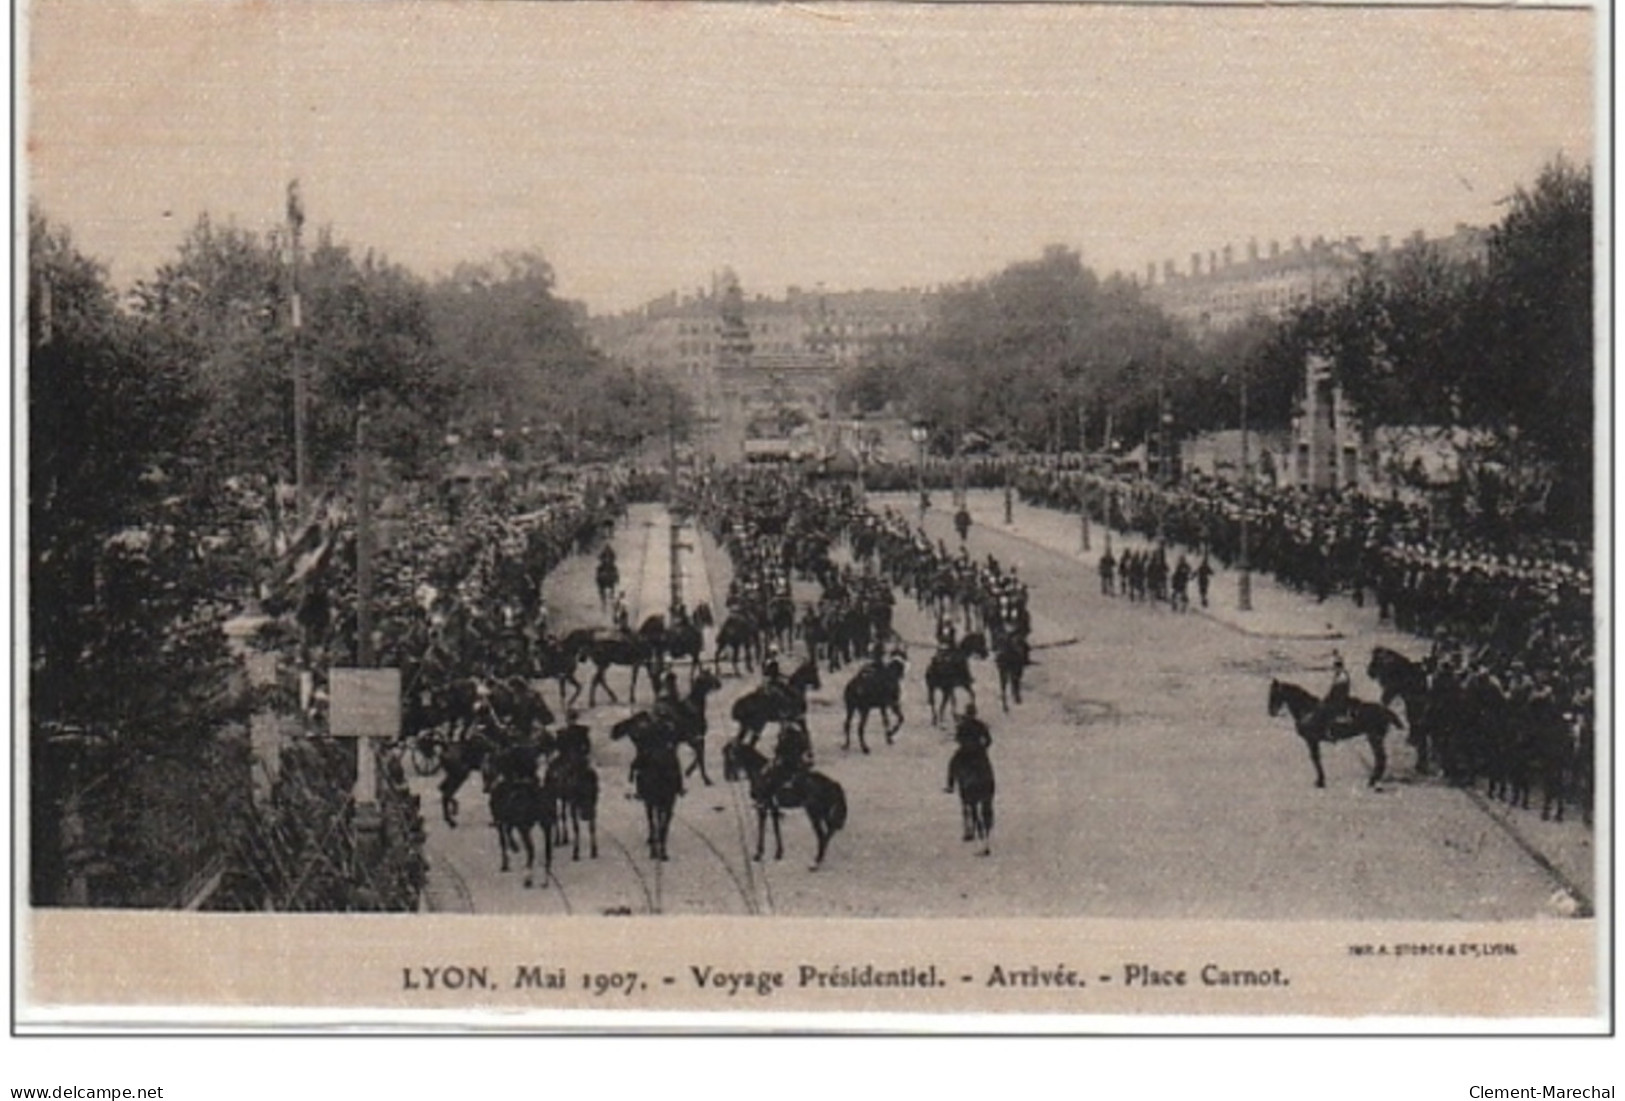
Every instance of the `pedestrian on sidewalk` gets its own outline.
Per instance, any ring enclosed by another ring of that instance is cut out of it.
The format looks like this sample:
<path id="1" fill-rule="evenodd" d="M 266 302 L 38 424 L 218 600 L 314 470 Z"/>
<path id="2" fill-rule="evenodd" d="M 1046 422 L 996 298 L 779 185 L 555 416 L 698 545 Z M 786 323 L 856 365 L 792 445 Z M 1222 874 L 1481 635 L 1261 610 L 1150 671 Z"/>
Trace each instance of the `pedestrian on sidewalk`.
<path id="1" fill-rule="evenodd" d="M 1178 558 L 1171 577 L 1172 590 L 1170 600 L 1173 610 L 1183 612 L 1189 610 L 1188 588 L 1191 577 L 1191 570 L 1185 556 L 1181 553 Z"/>
<path id="2" fill-rule="evenodd" d="M 1201 607 L 1207 608 L 1210 582 L 1214 572 L 1207 553 L 1204 551 L 1203 557 L 1195 573 Z"/>

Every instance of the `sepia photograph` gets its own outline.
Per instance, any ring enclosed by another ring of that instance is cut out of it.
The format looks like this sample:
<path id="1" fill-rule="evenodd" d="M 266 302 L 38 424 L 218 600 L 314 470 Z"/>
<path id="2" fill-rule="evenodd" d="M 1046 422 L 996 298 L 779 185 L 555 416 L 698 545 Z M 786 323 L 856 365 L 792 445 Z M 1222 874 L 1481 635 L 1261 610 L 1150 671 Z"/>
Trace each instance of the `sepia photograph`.
<path id="1" fill-rule="evenodd" d="M 1093 3 L 28 0 L 14 24 L 14 1030 L 269 1028 L 1368 1033 L 1611 1034 L 1610 357 L 1607 6 Z"/>

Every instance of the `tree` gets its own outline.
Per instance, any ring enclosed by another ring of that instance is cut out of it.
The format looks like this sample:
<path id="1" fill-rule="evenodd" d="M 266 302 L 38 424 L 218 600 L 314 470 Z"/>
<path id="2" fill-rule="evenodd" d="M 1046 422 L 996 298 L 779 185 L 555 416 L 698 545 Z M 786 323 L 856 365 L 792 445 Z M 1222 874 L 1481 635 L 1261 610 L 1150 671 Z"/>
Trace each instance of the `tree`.
<path id="1" fill-rule="evenodd" d="M 81 826 L 88 820 L 80 798 L 98 774 L 115 780 L 98 788 L 98 854 L 118 884 L 113 901 L 159 900 L 178 887 L 199 851 L 219 851 L 233 801 L 246 793 L 246 763 L 238 756 L 235 771 L 218 767 L 230 755 L 216 735 L 246 712 L 221 624 L 247 580 L 229 483 L 206 442 L 207 388 L 181 340 L 119 309 L 101 268 L 78 252 L 67 232 L 31 209 L 28 252 L 29 670 L 31 897 L 37 905 L 60 901 L 67 870 L 61 829 L 71 802 Z"/>
<path id="2" fill-rule="evenodd" d="M 1495 431 L 1503 442 L 1509 466 L 1523 469 L 1536 463 L 1548 464 L 1552 474 L 1546 505 L 1548 521 L 1567 536 L 1589 542 L 1593 523 L 1594 466 L 1595 362 L 1592 172 L 1559 159 L 1546 166 L 1531 189 L 1517 188 L 1505 218 L 1491 233 L 1486 274 L 1467 323 L 1476 335 L 1477 368 L 1462 394 L 1465 418 Z"/>
<path id="3" fill-rule="evenodd" d="M 203 215 L 172 260 L 136 288 L 137 311 L 154 329 L 165 332 L 198 367 L 199 381 L 206 395 L 205 426 L 220 464 L 227 470 L 292 481 L 294 437 L 293 414 L 295 342 L 308 385 L 307 426 L 312 476 L 330 479 L 352 460 L 355 413 L 364 398 L 370 409 L 372 447 L 409 470 L 420 468 L 445 422 L 446 388 L 436 357 L 425 288 L 417 278 L 369 252 L 360 261 L 325 228 L 301 265 L 302 326 L 296 337 L 290 318 L 291 275 L 279 233 L 256 234 L 234 227 L 219 227 Z"/>
<path id="4" fill-rule="evenodd" d="M 597 366 L 601 358 L 589 347 L 578 310 L 555 296 L 553 269 L 538 252 L 505 252 L 484 263 L 459 265 L 450 277 L 438 281 L 427 291 L 432 338 L 444 361 L 445 381 L 452 390 L 451 417 L 464 423 L 497 424 L 508 430 L 518 430 L 534 409 L 565 421 L 557 409 L 560 389 L 573 389 L 573 379 Z"/>
<path id="5" fill-rule="evenodd" d="M 201 445 L 206 391 L 170 337 L 118 311 L 102 270 L 76 251 L 68 233 L 30 211 L 29 447 L 31 712 L 37 719 L 119 731 L 125 737 L 174 746 L 213 733 L 224 714 L 224 678 L 229 670 L 219 623 L 243 576 L 238 564 L 219 553 L 231 521 L 221 471 Z"/>

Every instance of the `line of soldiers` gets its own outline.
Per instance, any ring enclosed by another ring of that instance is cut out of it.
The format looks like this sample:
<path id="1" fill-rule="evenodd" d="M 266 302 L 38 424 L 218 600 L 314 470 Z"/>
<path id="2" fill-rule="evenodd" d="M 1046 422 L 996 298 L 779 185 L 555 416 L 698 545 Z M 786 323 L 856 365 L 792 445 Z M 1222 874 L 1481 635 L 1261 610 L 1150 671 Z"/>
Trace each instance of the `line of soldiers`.
<path id="1" fill-rule="evenodd" d="M 1239 558 L 1242 517 L 1247 517 L 1249 564 L 1320 598 L 1345 591 L 1358 605 L 1375 598 L 1380 618 L 1420 636 L 1438 636 L 1504 680 L 1514 673 L 1513 662 L 1551 687 L 1566 712 L 1591 707 L 1594 679 L 1593 586 L 1587 550 L 1558 541 L 1527 535 L 1514 547 L 1437 530 L 1424 507 L 1395 500 L 1377 500 L 1359 495 L 1240 485 L 1194 475 L 1175 486 L 1031 468 L 1020 471 L 1015 480 L 1025 500 L 1073 511 L 1085 499 L 1098 520 L 1120 531 L 1136 531 L 1151 539 L 1206 550 L 1226 566 Z M 1120 562 L 1113 570 L 1119 582 L 1125 574 Z"/>
<path id="2" fill-rule="evenodd" d="M 1119 560 L 1108 545 L 1099 560 L 1097 570 L 1103 595 L 1123 595 L 1133 602 L 1167 602 L 1175 611 L 1188 611 L 1190 606 L 1189 587 L 1194 579 L 1201 607 L 1207 607 L 1211 581 L 1214 571 L 1208 555 L 1204 553 L 1194 570 L 1182 551 L 1170 569 L 1165 546 L 1160 545 L 1142 550 L 1124 550 Z"/>
<path id="3" fill-rule="evenodd" d="M 951 553 L 941 540 L 932 541 L 923 528 L 912 525 L 901 513 L 889 508 L 879 515 L 866 511 L 854 520 L 853 551 L 862 561 L 875 560 L 889 579 L 924 605 L 935 603 L 940 617 L 956 607 L 962 612 L 967 629 L 983 628 L 995 633 L 1010 633 L 1025 637 L 1031 632 L 1030 590 L 1020 578 L 1018 566 L 1004 567 L 993 555 L 978 563 L 964 546 Z"/>

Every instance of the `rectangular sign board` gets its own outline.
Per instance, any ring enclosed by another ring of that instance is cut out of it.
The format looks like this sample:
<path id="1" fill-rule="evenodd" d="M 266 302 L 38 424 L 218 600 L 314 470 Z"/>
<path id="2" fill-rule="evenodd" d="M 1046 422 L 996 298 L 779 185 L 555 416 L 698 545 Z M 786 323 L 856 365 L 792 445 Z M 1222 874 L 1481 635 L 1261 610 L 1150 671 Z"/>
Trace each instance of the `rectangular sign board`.
<path id="1" fill-rule="evenodd" d="M 330 733 L 336 737 L 371 737 L 396 738 L 400 730 L 400 674 L 398 669 L 369 669 L 336 667 L 330 670 L 329 689 L 330 694 L 329 715 Z"/>

